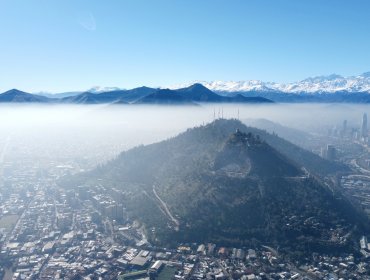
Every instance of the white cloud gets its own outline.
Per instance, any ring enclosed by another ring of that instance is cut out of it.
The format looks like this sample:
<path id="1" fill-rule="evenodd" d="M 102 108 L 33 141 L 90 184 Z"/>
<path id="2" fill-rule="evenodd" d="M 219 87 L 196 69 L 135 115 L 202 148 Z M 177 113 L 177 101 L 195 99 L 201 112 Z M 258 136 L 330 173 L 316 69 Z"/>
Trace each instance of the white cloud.
<path id="1" fill-rule="evenodd" d="M 88 31 L 95 31 L 97 27 L 96 21 L 94 15 L 89 11 L 81 14 L 79 18 L 79 25 L 83 28 Z"/>

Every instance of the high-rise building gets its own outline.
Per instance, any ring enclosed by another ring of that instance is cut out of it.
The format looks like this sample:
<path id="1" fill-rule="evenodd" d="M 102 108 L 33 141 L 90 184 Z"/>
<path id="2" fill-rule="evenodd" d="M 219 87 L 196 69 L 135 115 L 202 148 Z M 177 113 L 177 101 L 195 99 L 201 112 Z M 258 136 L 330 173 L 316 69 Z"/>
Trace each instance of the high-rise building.
<path id="1" fill-rule="evenodd" d="M 368 136 L 367 119 L 367 115 L 365 112 L 363 115 L 362 122 L 361 131 L 361 135 L 364 139 L 365 138 Z"/>
<path id="2" fill-rule="evenodd" d="M 327 146 L 326 153 L 326 157 L 327 159 L 332 161 L 335 160 L 336 154 L 336 150 L 334 146 L 329 144 Z"/>

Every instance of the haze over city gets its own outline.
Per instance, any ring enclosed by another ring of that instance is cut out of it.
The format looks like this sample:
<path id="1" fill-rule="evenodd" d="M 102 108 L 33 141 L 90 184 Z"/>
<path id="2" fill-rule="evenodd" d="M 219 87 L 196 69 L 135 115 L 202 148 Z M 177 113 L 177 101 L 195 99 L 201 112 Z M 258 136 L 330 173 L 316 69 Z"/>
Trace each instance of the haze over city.
<path id="1" fill-rule="evenodd" d="M 368 119 L 370 115 L 370 39 L 366 35 L 370 27 L 370 5 L 367 1 L 209 0 L 132 0 L 85 1 L 5 0 L 0 2 L 0 159 L 0 280 L 68 279 L 73 280 L 127 279 L 136 280 L 190 280 L 370 279 L 370 135 Z"/>

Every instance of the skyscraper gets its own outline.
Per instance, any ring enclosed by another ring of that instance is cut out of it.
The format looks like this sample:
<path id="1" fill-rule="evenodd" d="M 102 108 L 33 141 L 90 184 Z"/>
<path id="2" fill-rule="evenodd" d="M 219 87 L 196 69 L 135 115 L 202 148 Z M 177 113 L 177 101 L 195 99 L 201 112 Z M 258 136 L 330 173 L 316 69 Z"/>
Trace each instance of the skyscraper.
<path id="1" fill-rule="evenodd" d="M 332 161 L 335 160 L 336 156 L 336 150 L 334 146 L 329 144 L 327 146 L 326 153 L 326 157 L 327 159 Z"/>
<path id="2" fill-rule="evenodd" d="M 365 138 L 368 136 L 367 119 L 367 114 L 365 113 L 364 112 L 362 120 L 361 135 L 364 139 Z"/>

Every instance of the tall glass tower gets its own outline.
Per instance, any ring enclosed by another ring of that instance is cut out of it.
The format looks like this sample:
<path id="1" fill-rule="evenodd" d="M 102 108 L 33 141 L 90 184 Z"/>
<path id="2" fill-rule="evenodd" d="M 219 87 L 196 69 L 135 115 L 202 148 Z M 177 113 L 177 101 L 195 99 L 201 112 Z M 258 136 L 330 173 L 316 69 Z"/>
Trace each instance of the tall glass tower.
<path id="1" fill-rule="evenodd" d="M 362 123 L 361 132 L 361 136 L 365 138 L 366 137 L 368 136 L 367 120 L 367 114 L 365 113 L 363 114 Z"/>

